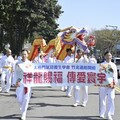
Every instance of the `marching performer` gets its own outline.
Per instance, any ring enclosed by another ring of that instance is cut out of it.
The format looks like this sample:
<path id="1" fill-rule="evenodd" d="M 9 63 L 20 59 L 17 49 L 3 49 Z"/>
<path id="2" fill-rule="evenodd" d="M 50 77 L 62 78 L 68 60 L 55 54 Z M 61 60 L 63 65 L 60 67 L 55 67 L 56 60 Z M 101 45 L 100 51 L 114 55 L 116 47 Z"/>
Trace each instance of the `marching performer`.
<path id="1" fill-rule="evenodd" d="M 89 59 L 89 63 L 97 64 L 97 61 L 94 55 L 91 55 Z"/>
<path id="2" fill-rule="evenodd" d="M 20 105 L 21 114 L 22 116 L 21 115 L 21 120 L 25 120 L 26 119 L 26 115 L 28 106 L 30 100 L 31 94 L 31 87 L 26 85 L 26 84 L 23 83 L 22 78 L 23 75 L 21 74 L 23 74 L 22 71 L 19 66 L 22 65 L 28 67 L 25 69 L 31 69 L 30 66 L 32 66 L 32 63 L 27 59 L 28 55 L 28 51 L 25 49 L 23 49 L 22 52 L 22 59 L 16 63 L 15 70 L 15 77 L 17 82 L 16 83 L 16 93 L 17 99 Z"/>
<path id="3" fill-rule="evenodd" d="M 58 60 L 56 57 L 55 50 L 54 48 L 45 56 L 46 62 L 47 63 L 62 63 L 62 60 Z"/>
<path id="4" fill-rule="evenodd" d="M 56 57 L 55 56 L 55 51 L 54 48 L 50 56 L 48 57 L 47 62 L 48 63 L 56 63 L 57 61 Z"/>
<path id="5" fill-rule="evenodd" d="M 44 59 L 45 53 L 42 52 L 44 51 L 41 51 L 38 47 L 38 56 L 35 57 L 33 61 L 33 63 L 44 63 Z"/>
<path id="6" fill-rule="evenodd" d="M 88 86 L 74 86 L 74 94 L 75 104 L 74 102 L 73 106 L 76 107 L 80 104 L 80 88 L 82 91 L 82 106 L 85 107 L 87 103 L 88 99 Z M 87 63 L 89 62 L 89 61 L 86 55 L 84 55 L 84 54 L 79 48 L 77 51 L 77 56 L 76 63 L 84 63 L 82 64 Z"/>
<path id="7" fill-rule="evenodd" d="M 66 63 L 73 63 L 74 61 L 74 55 L 72 55 L 72 50 L 71 49 L 67 49 L 66 52 L 67 52 L 67 56 L 65 58 L 63 62 Z M 67 86 L 67 93 L 66 93 L 68 97 L 71 97 L 72 96 L 72 92 L 73 86 Z M 66 88 L 66 86 L 62 86 L 64 87 L 65 90 Z"/>
<path id="8" fill-rule="evenodd" d="M 20 56 L 17 57 L 16 55 L 14 58 L 14 67 L 18 61 L 21 61 L 22 57 Z M 15 75 L 13 70 L 13 74 L 12 77 L 13 75 L 12 80 L 12 85 L 10 86 L 15 87 L 16 83 L 16 78 L 13 76 Z M 16 57 L 16 58 L 15 59 L 15 57 Z"/>
<path id="9" fill-rule="evenodd" d="M 6 49 L 6 55 L 2 57 L 1 62 L 2 73 L 1 76 L 1 88 L 2 88 L 1 92 L 9 93 L 11 86 L 12 73 L 14 70 L 14 59 L 11 54 L 12 54 L 11 50 L 10 49 Z"/>
<path id="10" fill-rule="evenodd" d="M 107 113 L 107 117 L 108 120 L 113 120 L 112 117 L 113 114 L 114 116 L 115 107 L 114 103 L 115 95 L 115 86 L 118 82 L 117 75 L 117 69 L 116 65 L 112 62 L 111 63 L 112 55 L 109 51 L 108 51 L 104 53 L 105 60 L 106 61 L 102 63 L 102 65 L 107 66 L 111 67 L 112 72 L 112 76 L 109 77 L 113 80 L 112 81 L 109 85 L 108 87 L 100 87 L 99 92 L 99 106 L 100 104 L 99 108 L 100 107 L 99 109 L 100 111 L 99 110 L 100 118 L 104 119 L 103 118 L 105 117 L 105 113 Z M 107 106 L 106 103 L 106 97 L 107 99 Z M 106 105 L 107 107 L 107 112 L 106 111 Z M 107 70 L 108 67 L 105 69 Z"/>

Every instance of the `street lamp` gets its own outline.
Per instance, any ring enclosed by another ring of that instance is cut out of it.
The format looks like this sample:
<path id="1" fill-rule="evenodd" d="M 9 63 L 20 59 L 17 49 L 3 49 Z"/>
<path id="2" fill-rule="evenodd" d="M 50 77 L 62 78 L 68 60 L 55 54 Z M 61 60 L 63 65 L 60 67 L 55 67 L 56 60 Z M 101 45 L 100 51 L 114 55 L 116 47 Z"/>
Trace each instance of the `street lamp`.
<path id="1" fill-rule="evenodd" d="M 114 28 L 112 29 L 117 30 L 118 26 L 106 25 L 106 29 L 108 27 Z"/>

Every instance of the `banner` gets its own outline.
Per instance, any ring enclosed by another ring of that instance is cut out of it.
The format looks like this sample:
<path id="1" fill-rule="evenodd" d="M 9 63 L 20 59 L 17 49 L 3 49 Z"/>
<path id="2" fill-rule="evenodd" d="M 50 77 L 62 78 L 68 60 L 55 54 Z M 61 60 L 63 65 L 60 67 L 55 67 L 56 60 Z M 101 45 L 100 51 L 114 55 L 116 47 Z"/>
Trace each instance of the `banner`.
<path id="1" fill-rule="evenodd" d="M 75 86 L 73 85 L 83 86 L 100 85 L 105 85 L 109 83 L 108 79 L 105 78 L 109 76 L 104 72 L 99 72 L 100 68 L 100 65 L 98 64 L 90 64 L 71 63 L 65 64 L 67 63 L 34 63 L 33 66 L 34 67 L 28 68 L 29 67 L 25 68 L 26 67 L 22 64 L 19 64 L 19 66 L 22 71 L 22 75 L 21 79 L 22 79 L 24 84 L 29 85 L 33 87 L 42 86 L 70 86 L 68 85 Z"/>

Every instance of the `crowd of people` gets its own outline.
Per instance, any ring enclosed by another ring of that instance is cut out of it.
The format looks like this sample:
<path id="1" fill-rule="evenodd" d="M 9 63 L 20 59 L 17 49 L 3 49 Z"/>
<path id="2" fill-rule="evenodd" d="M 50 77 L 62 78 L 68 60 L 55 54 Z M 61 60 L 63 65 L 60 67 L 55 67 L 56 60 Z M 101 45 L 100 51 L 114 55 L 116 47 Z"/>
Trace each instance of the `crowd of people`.
<path id="1" fill-rule="evenodd" d="M 77 49 L 75 56 L 70 48 L 66 50 L 67 54 L 67 55 L 63 61 L 58 60 L 56 59 L 54 49 L 49 56 L 48 56 L 39 49 L 38 54 L 38 55 L 33 61 L 29 61 L 28 58 L 28 54 L 29 54 L 28 50 L 24 49 L 21 51 L 21 55 L 17 57 L 13 57 L 12 55 L 12 51 L 8 48 L 7 50 L 6 48 L 6 54 L 3 55 L 0 61 L 1 76 L 0 81 L 1 79 L 1 92 L 6 94 L 10 92 L 11 85 L 16 87 L 16 93 L 18 102 L 20 106 L 21 114 L 21 120 L 25 120 L 26 118 L 27 110 L 28 106 L 31 96 L 32 91 L 31 87 L 28 86 L 24 84 L 23 85 L 21 71 L 19 67 L 19 64 L 26 65 L 31 65 L 35 63 L 68 63 L 70 64 L 74 62 L 74 63 L 78 63 L 89 64 L 87 63 L 93 64 L 97 64 L 97 60 L 96 60 L 94 55 L 91 55 L 89 58 L 86 53 L 80 49 Z M 114 103 L 115 95 L 115 86 L 118 82 L 117 77 L 117 69 L 116 65 L 112 62 L 111 63 L 112 55 L 109 51 L 106 51 L 104 54 L 105 61 L 101 64 L 110 64 L 113 70 L 113 74 L 112 79 L 113 77 L 113 82 L 108 86 L 110 87 L 100 87 L 99 91 L 100 99 L 100 118 L 104 119 L 105 118 L 105 114 L 107 114 L 107 118 L 108 120 L 112 120 L 112 115 L 114 115 L 115 107 Z M 88 86 L 63 86 L 62 85 L 61 90 L 66 92 L 66 96 L 69 97 L 71 97 L 73 92 L 74 100 L 74 102 L 73 107 L 77 107 L 81 102 L 83 107 L 85 107 L 87 105 L 88 99 Z M 106 102 L 106 97 L 108 97 L 108 101 L 107 103 Z M 80 98 L 82 98 L 82 100 L 80 103 Z M 82 94 L 80 94 L 81 92 L 79 91 L 82 91 Z M 106 111 L 107 108 L 107 113 Z"/>

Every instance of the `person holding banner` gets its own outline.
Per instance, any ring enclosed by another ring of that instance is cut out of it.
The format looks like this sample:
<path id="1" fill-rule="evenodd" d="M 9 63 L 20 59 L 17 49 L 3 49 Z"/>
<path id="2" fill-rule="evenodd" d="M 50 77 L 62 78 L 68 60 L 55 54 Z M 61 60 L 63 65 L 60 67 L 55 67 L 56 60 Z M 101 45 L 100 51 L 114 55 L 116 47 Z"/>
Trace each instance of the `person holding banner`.
<path id="1" fill-rule="evenodd" d="M 21 120 L 25 120 L 26 119 L 26 115 L 28 106 L 31 96 L 31 87 L 26 85 L 26 84 L 23 83 L 23 70 L 22 72 L 21 68 L 24 67 L 27 69 L 31 69 L 32 64 L 31 61 L 30 61 L 27 59 L 28 55 L 28 51 L 25 49 L 23 49 L 22 52 L 22 59 L 16 63 L 15 70 L 15 77 L 17 82 L 16 83 L 16 93 L 17 99 L 20 105 L 21 115 Z"/>
<path id="2" fill-rule="evenodd" d="M 66 52 L 67 52 L 67 56 L 65 58 L 63 62 L 66 63 L 73 63 L 74 61 L 74 55 L 72 55 L 72 50 L 71 49 L 67 49 Z M 66 93 L 68 97 L 71 97 L 72 96 L 72 92 L 73 86 L 67 86 L 67 90 Z M 62 86 L 64 87 L 65 90 L 66 88 L 66 86 Z M 62 87 L 62 89 L 63 89 L 63 88 Z"/>
<path id="3" fill-rule="evenodd" d="M 117 75 L 117 69 L 116 65 L 112 62 L 111 63 L 112 55 L 109 51 L 107 51 L 104 53 L 105 61 L 106 62 L 104 62 L 100 65 L 104 67 L 104 71 L 108 73 L 109 75 L 110 73 L 109 77 L 108 74 L 106 79 L 109 83 L 110 84 L 105 87 L 103 87 L 101 86 L 99 90 L 99 113 L 101 119 L 102 117 L 102 120 L 105 116 L 105 112 L 107 115 L 107 119 L 109 120 L 113 120 L 112 117 L 113 114 L 114 116 L 115 107 L 114 103 L 115 95 L 115 86 L 118 82 Z M 106 110 L 106 98 L 107 100 L 107 113 Z M 112 72 L 112 76 L 111 74 Z"/>
<path id="4" fill-rule="evenodd" d="M 87 103 L 88 99 L 88 86 L 74 86 L 74 94 L 75 104 L 74 102 L 73 107 L 77 107 L 79 105 L 80 101 L 80 88 L 82 91 L 82 106 L 85 107 Z M 87 57 L 84 53 L 84 52 L 79 49 L 78 48 L 77 53 L 76 63 L 83 63 L 81 64 L 89 63 L 89 59 Z"/>

